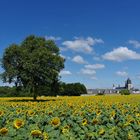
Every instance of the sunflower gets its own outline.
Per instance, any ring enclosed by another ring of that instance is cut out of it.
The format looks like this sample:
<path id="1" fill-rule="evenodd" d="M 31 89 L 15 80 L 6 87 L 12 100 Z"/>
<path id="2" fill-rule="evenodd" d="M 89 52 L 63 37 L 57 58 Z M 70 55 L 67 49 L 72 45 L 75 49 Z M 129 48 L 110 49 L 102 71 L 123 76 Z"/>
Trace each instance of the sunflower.
<path id="1" fill-rule="evenodd" d="M 65 134 L 69 132 L 69 126 L 67 125 L 62 128 L 62 133 Z"/>
<path id="2" fill-rule="evenodd" d="M 24 125 L 24 121 L 19 119 L 16 119 L 14 122 L 14 126 L 17 130 L 18 129 Z"/>
<path id="3" fill-rule="evenodd" d="M 43 140 L 48 140 L 49 136 L 48 137 L 48 133 L 44 132 L 43 133 Z"/>
<path id="4" fill-rule="evenodd" d="M 1 128 L 0 131 L 1 136 L 2 135 L 6 135 L 8 133 L 8 129 L 6 128 Z"/>
<path id="5" fill-rule="evenodd" d="M 134 138 L 134 137 L 133 133 L 129 132 L 128 135 L 128 140 L 133 140 Z"/>
<path id="6" fill-rule="evenodd" d="M 101 114 L 101 110 L 97 110 L 96 113 L 97 116 L 100 116 Z"/>
<path id="7" fill-rule="evenodd" d="M 42 136 L 42 132 L 39 130 L 33 130 L 32 129 L 31 134 L 33 137 L 38 137 Z"/>
<path id="8" fill-rule="evenodd" d="M 57 117 L 56 117 L 52 119 L 51 124 L 56 127 L 60 125 L 60 119 Z"/>
<path id="9" fill-rule="evenodd" d="M 28 110 L 27 112 L 28 116 L 32 116 L 36 113 L 32 110 Z"/>
<path id="10" fill-rule="evenodd" d="M 54 112 L 50 111 L 49 110 L 48 115 L 52 115 L 53 113 Z"/>
<path id="11" fill-rule="evenodd" d="M 99 120 L 95 118 L 95 119 L 92 120 L 92 124 L 94 124 L 94 125 L 99 123 Z"/>
<path id="12" fill-rule="evenodd" d="M 99 135 L 104 135 L 105 133 L 105 131 L 102 127 L 99 131 Z"/>
<path id="13" fill-rule="evenodd" d="M 140 113 L 136 113 L 135 115 L 136 117 L 140 117 Z"/>
<path id="14" fill-rule="evenodd" d="M 110 113 L 110 117 L 113 118 L 114 118 L 116 114 L 114 110 Z"/>
<path id="15" fill-rule="evenodd" d="M 83 119 L 82 122 L 83 127 L 84 126 L 87 125 L 87 121 L 88 123 L 87 119 Z"/>
<path id="16" fill-rule="evenodd" d="M 3 111 L 0 111 L 0 116 L 1 116 L 5 113 Z"/>
<path id="17" fill-rule="evenodd" d="M 19 114 L 23 111 L 21 109 L 17 109 L 16 112 L 18 114 Z"/>

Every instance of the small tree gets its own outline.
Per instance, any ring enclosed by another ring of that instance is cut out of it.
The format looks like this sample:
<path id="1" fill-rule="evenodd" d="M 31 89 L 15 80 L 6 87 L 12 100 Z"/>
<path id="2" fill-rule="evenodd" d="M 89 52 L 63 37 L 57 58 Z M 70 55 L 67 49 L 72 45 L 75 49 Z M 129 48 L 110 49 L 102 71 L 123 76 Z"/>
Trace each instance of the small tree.
<path id="1" fill-rule="evenodd" d="M 130 95 L 130 91 L 126 89 L 122 90 L 120 92 L 121 95 Z"/>
<path id="2" fill-rule="evenodd" d="M 43 86 L 48 86 L 56 84 L 55 82 L 58 81 L 59 77 L 59 73 L 64 67 L 64 60 L 59 54 L 59 49 L 54 42 L 55 41 L 49 40 L 44 39 L 46 38 L 41 37 L 37 37 L 33 35 L 27 37 L 24 41 L 17 45 L 18 44 L 13 44 L 11 45 L 5 50 L 2 61 L 2 66 L 4 70 L 4 73 L 2 74 L 2 78 L 4 82 L 8 82 L 10 83 L 14 82 L 16 87 L 22 86 L 22 87 L 30 89 L 30 90 L 33 94 L 34 99 L 36 100 L 37 96 L 39 93 L 38 89 Z"/>

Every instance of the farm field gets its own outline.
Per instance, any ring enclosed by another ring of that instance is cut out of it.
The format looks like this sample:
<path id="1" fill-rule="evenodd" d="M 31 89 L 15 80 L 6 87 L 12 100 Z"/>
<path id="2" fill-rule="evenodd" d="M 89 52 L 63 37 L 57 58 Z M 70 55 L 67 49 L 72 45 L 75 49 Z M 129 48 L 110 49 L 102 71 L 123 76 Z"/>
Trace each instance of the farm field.
<path id="1" fill-rule="evenodd" d="M 140 140 L 140 95 L 130 95 L 126 96 L 118 95 L 114 95 L 112 96 L 101 96 L 67 97 L 42 97 L 38 98 L 39 101 L 35 102 L 30 98 L 0 98 L 0 139 L 3 140 L 64 140 L 92 140 L 97 139 L 101 140 L 105 139 L 108 140 Z"/>

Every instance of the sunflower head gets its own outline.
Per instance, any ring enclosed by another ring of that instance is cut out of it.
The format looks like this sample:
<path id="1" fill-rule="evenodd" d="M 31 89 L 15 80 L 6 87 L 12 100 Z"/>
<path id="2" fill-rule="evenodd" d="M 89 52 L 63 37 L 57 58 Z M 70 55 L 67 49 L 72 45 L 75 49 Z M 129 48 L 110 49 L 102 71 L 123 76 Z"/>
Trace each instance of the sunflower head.
<path id="1" fill-rule="evenodd" d="M 50 111 L 49 110 L 48 115 L 52 115 L 53 113 L 54 112 Z"/>
<path id="2" fill-rule="evenodd" d="M 99 135 L 104 135 L 105 133 L 105 131 L 102 127 L 99 131 Z"/>
<path id="3" fill-rule="evenodd" d="M 133 140 L 134 138 L 134 134 L 130 132 L 128 134 L 128 140 Z"/>
<path id="4" fill-rule="evenodd" d="M 8 129 L 6 128 L 1 128 L 0 131 L 1 136 L 2 135 L 6 135 L 8 133 Z"/>
<path id="5" fill-rule="evenodd" d="M 97 110 L 96 113 L 97 116 L 100 116 L 101 114 L 101 110 Z"/>
<path id="6" fill-rule="evenodd" d="M 14 126 L 17 130 L 18 129 L 24 125 L 24 121 L 19 119 L 16 119 L 14 122 Z"/>
<path id="7" fill-rule="evenodd" d="M 136 117 L 140 117 L 140 113 L 136 113 L 135 115 Z"/>
<path id="8" fill-rule="evenodd" d="M 71 128 L 67 125 L 62 128 L 62 133 L 65 134 L 69 132 L 69 128 Z"/>
<path id="9" fill-rule="evenodd" d="M 36 113 L 32 110 L 28 110 L 27 112 L 28 116 L 32 116 Z"/>
<path id="10" fill-rule="evenodd" d="M 110 117 L 113 118 L 114 118 L 116 114 L 114 110 L 110 113 Z"/>
<path id="11" fill-rule="evenodd" d="M 56 117 L 52 119 L 51 124 L 56 127 L 60 125 L 60 119 L 57 117 Z"/>
<path id="12" fill-rule="evenodd" d="M 23 111 L 21 109 L 17 109 L 16 112 L 18 114 L 19 114 Z"/>
<path id="13" fill-rule="evenodd" d="M 87 125 L 88 122 L 87 119 L 83 119 L 82 122 L 83 127 L 84 126 Z"/>
<path id="14" fill-rule="evenodd" d="M 0 111 L 0 116 L 1 116 L 5 113 L 3 111 Z"/>
<path id="15" fill-rule="evenodd" d="M 35 137 L 41 137 L 42 136 L 42 132 L 39 130 L 32 130 L 31 133 L 32 136 Z"/>
<path id="16" fill-rule="evenodd" d="M 92 124 L 95 124 L 93 125 L 98 124 L 99 120 L 96 118 L 92 120 Z"/>
<path id="17" fill-rule="evenodd" d="M 43 133 L 43 140 L 48 140 L 49 138 L 48 133 L 44 132 Z"/>

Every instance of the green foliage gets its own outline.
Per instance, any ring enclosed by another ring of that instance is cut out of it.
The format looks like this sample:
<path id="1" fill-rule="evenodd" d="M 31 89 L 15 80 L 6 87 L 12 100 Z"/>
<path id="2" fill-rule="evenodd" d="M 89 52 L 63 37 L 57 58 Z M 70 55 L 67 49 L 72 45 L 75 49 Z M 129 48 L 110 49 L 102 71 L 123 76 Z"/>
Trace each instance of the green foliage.
<path id="1" fill-rule="evenodd" d="M 89 96 L 81 97 L 83 96 L 75 97 L 47 97 L 42 99 L 42 102 L 34 102 L 29 98 L 0 98 L 0 140 L 140 140 L 140 115 L 139 111 L 140 103 L 140 95 L 120 96 L 106 96 L 102 97 L 96 96 Z"/>
<path id="2" fill-rule="evenodd" d="M 87 92 L 86 88 L 83 84 L 79 83 L 70 83 L 68 84 L 62 83 L 60 87 L 60 93 L 61 95 L 76 96 L 80 96 L 82 94 L 87 94 Z"/>
<path id="3" fill-rule="evenodd" d="M 4 86 L 6 87 L 2 86 L 0 88 L 0 97 L 31 97 L 32 95 L 28 90 L 23 88 L 19 89 L 19 86 L 18 88 L 16 87 L 12 87 Z"/>
<path id="4" fill-rule="evenodd" d="M 122 90 L 120 92 L 121 95 L 130 95 L 130 91 L 126 89 Z"/>
<path id="5" fill-rule="evenodd" d="M 98 93 L 95 95 L 105 95 L 105 93 L 101 92 L 103 93 Z"/>
<path id="6" fill-rule="evenodd" d="M 4 82 L 6 82 L 13 83 L 14 81 L 16 87 L 23 87 L 26 89 L 30 89 L 30 92 L 32 92 L 35 100 L 39 93 L 39 89 L 43 86 L 55 87 L 58 84 L 56 83 L 59 79 L 59 73 L 64 67 L 64 60 L 59 54 L 59 49 L 54 42 L 54 41 L 50 40 L 46 40 L 46 39 L 41 37 L 37 37 L 33 35 L 27 37 L 24 41 L 17 45 L 18 44 L 13 44 L 8 47 L 5 51 L 2 60 L 2 66 L 5 72 L 1 75 Z"/>
<path id="7" fill-rule="evenodd" d="M 16 90 L 14 89 L 16 88 L 12 88 L 10 87 L 6 86 L 4 87 L 0 87 L 0 96 L 2 97 L 6 97 L 10 96 L 15 95 Z"/>

